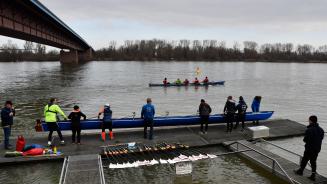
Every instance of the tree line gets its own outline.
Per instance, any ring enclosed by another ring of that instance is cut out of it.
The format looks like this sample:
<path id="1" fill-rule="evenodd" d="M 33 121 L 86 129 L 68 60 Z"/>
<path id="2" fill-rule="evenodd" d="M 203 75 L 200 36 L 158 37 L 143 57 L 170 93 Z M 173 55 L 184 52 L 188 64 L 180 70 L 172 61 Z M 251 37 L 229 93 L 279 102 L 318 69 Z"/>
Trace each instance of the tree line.
<path id="1" fill-rule="evenodd" d="M 38 43 L 32 43 L 34 42 L 27 41 L 24 43 L 23 48 L 19 48 L 18 45 L 14 43 L 10 40 L 7 41 L 7 42 L 0 45 L 0 62 L 6 62 L 27 61 L 58 61 L 59 59 L 59 52 L 56 50 L 51 50 L 47 52 L 46 50 L 46 46 Z"/>
<path id="2" fill-rule="evenodd" d="M 327 44 L 316 48 L 308 44 L 303 44 L 295 45 L 291 43 L 268 43 L 260 45 L 253 41 L 244 41 L 243 43 L 235 42 L 231 47 L 227 47 L 225 41 L 209 40 L 186 40 L 170 41 L 154 39 L 152 40 L 126 40 L 122 45 L 118 46 L 116 41 L 110 41 L 108 47 L 100 49 L 95 52 L 95 58 L 98 60 L 107 60 L 111 61 L 124 60 L 153 61 L 155 60 L 160 61 L 174 60 L 179 61 L 287 61 L 298 61 L 302 62 L 309 61 L 316 61 L 320 62 L 327 61 Z"/>
<path id="3" fill-rule="evenodd" d="M 291 43 L 268 43 L 260 45 L 253 41 L 236 42 L 230 47 L 227 46 L 225 41 L 211 40 L 175 40 L 171 41 L 154 39 L 152 40 L 127 40 L 122 44 L 118 45 L 116 41 L 110 41 L 107 47 L 102 48 L 95 51 L 94 56 L 94 60 L 117 61 L 167 61 L 171 60 L 178 61 L 255 61 L 300 62 L 327 62 L 327 45 L 316 47 L 309 44 L 303 44 L 295 45 Z M 0 61 L 59 61 L 59 50 L 54 50 L 46 51 L 46 47 L 41 44 L 26 41 L 21 49 L 9 39 L 6 43 L 0 45 Z"/>

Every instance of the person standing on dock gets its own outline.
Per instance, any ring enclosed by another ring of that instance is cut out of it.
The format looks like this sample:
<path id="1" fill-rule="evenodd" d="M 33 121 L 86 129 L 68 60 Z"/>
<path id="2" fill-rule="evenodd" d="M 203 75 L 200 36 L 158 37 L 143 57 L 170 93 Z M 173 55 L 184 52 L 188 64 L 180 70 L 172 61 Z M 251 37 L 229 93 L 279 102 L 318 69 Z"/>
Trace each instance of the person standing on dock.
<path id="1" fill-rule="evenodd" d="M 260 110 L 261 98 L 263 97 L 259 96 L 255 96 L 252 103 L 251 107 L 253 112 L 259 112 Z M 259 125 L 259 121 L 257 120 L 258 121 L 253 121 L 253 124 L 258 125 Z"/>
<path id="2" fill-rule="evenodd" d="M 4 108 L 1 111 L 1 125 L 3 129 L 4 133 L 4 147 L 6 150 L 10 150 L 12 148 L 9 142 L 9 138 L 11 134 L 11 128 L 13 124 L 13 119 L 15 115 L 15 110 L 13 107 L 13 103 L 10 101 L 6 101 L 5 104 Z"/>
<path id="3" fill-rule="evenodd" d="M 241 131 L 244 131 L 245 125 L 245 123 L 246 111 L 248 107 L 242 96 L 239 97 L 239 102 L 237 106 L 236 107 L 236 108 L 238 112 L 235 126 L 234 127 L 235 130 L 238 126 L 240 121 L 242 123 L 242 127 Z"/>
<path id="4" fill-rule="evenodd" d="M 200 133 L 205 134 L 207 134 L 208 126 L 209 116 L 212 111 L 212 110 L 209 104 L 206 103 L 204 99 L 201 99 L 201 102 L 199 106 L 199 113 L 200 117 L 201 125 Z M 204 124 L 205 126 L 204 131 L 203 128 Z"/>
<path id="5" fill-rule="evenodd" d="M 75 143 L 80 144 L 81 136 L 80 137 L 81 131 L 81 127 L 80 123 L 81 117 L 83 117 L 85 121 L 86 118 L 86 115 L 80 111 L 80 110 L 79 106 L 75 105 L 73 110 L 74 111 L 70 113 L 68 117 L 71 121 L 72 133 L 72 143 L 75 144 Z M 77 133 L 77 142 L 75 142 L 75 139 Z"/>
<path id="6" fill-rule="evenodd" d="M 63 145 L 65 144 L 60 128 L 57 123 L 57 116 L 58 112 L 66 121 L 68 119 L 64 112 L 61 109 L 56 103 L 57 103 L 57 99 L 55 98 L 51 98 L 49 104 L 46 105 L 44 109 L 44 113 L 45 121 L 47 125 L 49 130 L 48 141 L 48 143 L 49 147 L 52 143 L 52 137 L 53 131 L 57 131 L 59 137 L 61 141 L 62 146 Z"/>
<path id="7" fill-rule="evenodd" d="M 103 108 L 102 108 L 98 114 L 98 119 L 100 119 L 100 115 L 103 114 L 103 117 L 101 125 L 102 131 L 101 135 L 101 139 L 104 141 L 106 140 L 105 135 L 105 129 L 109 129 L 109 137 L 111 140 L 114 139 L 114 136 L 112 128 L 112 111 L 110 107 L 110 104 L 105 104 Z"/>
<path id="8" fill-rule="evenodd" d="M 303 175 L 303 172 L 309 160 L 311 165 L 312 171 L 312 175 L 308 178 L 314 181 L 315 181 L 317 164 L 316 163 L 317 158 L 319 153 L 321 149 L 322 141 L 324 137 L 324 131 L 319 125 L 317 122 L 318 121 L 317 116 L 313 116 L 315 115 L 309 117 L 309 125 L 307 126 L 307 130 L 305 131 L 305 135 L 303 140 L 305 143 L 305 149 L 304 154 L 301 161 L 300 168 L 294 172 L 299 175 Z"/>
<path id="9" fill-rule="evenodd" d="M 153 105 L 152 106 L 152 102 L 151 98 L 147 98 L 147 104 L 146 104 L 142 107 L 141 116 L 141 117 L 144 121 L 144 139 L 147 139 L 147 127 L 150 127 L 150 131 L 149 138 L 151 141 L 153 138 L 153 131 L 154 121 L 155 109 Z"/>
<path id="10" fill-rule="evenodd" d="M 227 127 L 226 132 L 230 132 L 230 133 L 232 132 L 234 119 L 235 118 L 236 106 L 235 102 L 232 97 L 233 96 L 228 96 L 227 100 L 225 104 L 224 111 L 225 118 L 227 125 Z"/>

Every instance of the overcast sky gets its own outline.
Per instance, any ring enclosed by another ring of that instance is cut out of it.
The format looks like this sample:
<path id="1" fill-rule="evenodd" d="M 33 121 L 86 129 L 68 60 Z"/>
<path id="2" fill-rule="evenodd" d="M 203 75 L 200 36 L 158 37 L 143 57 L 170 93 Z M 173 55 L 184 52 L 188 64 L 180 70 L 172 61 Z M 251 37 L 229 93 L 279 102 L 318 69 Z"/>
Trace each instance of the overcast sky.
<path id="1" fill-rule="evenodd" d="M 261 43 L 289 42 L 296 43 L 308 43 L 315 46 L 322 45 L 327 43 L 327 0 L 216 0 L 88 0 L 39 0 L 96 49 L 108 45 L 109 40 L 115 40 L 120 41 L 128 39 L 150 39 L 154 38 L 171 40 L 174 39 L 211 39 L 224 40 L 230 45 L 235 41 L 241 42 L 247 40 L 252 40 Z M 1 40 L 6 39 L 2 37 Z"/>

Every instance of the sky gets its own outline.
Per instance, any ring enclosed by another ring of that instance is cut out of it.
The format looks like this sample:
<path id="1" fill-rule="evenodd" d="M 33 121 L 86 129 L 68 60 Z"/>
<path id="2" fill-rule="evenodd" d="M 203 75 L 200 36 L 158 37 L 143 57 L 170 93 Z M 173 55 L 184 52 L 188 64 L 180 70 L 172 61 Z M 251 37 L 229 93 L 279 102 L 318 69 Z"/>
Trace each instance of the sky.
<path id="1" fill-rule="evenodd" d="M 213 39 L 224 41 L 230 46 L 236 41 L 241 42 L 249 40 L 261 43 L 291 42 L 295 44 L 302 44 L 307 43 L 316 46 L 327 44 L 327 13 L 326 9 L 327 5 L 327 0 L 316 0 L 312 1 L 308 0 L 87 0 L 39 0 L 76 32 L 81 36 L 92 46 L 96 49 L 107 46 L 110 40 L 115 40 L 122 44 L 122 40 L 157 39 L 177 40 L 182 39 L 198 40 Z M 0 37 L 1 42 L 8 40 L 10 38 L 4 37 Z M 14 40 L 15 43 L 21 44 L 21 41 Z"/>

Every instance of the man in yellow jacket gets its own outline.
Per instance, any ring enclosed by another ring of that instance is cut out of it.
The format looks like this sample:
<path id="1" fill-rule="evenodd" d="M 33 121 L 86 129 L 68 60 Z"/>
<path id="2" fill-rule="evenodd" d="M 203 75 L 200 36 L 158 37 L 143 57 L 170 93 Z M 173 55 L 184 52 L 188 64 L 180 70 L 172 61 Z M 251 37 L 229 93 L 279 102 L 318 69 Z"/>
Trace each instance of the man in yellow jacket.
<path id="1" fill-rule="evenodd" d="M 47 125 L 49 130 L 48 141 L 48 143 L 49 147 L 52 143 L 52 137 L 53 131 L 57 131 L 59 137 L 62 145 L 65 143 L 59 127 L 57 123 L 57 116 L 58 112 L 65 120 L 67 120 L 67 116 L 65 114 L 56 103 L 57 103 L 57 99 L 55 98 L 51 98 L 50 101 L 50 103 L 46 105 L 44 109 L 44 113 L 45 121 Z"/>

